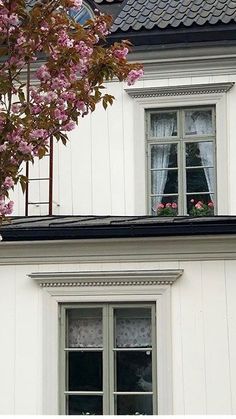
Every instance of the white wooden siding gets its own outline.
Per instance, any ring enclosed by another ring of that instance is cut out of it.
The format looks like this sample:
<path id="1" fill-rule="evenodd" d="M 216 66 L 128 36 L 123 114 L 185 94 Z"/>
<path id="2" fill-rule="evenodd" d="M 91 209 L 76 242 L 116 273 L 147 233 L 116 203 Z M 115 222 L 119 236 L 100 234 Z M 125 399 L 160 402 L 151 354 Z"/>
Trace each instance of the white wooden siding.
<path id="1" fill-rule="evenodd" d="M 184 274 L 171 288 L 173 379 L 173 414 L 236 414 L 236 313 L 235 309 L 236 291 L 236 261 L 159 262 L 155 262 L 125 263 L 62 264 L 56 265 L 0 266 L 0 311 L 2 321 L 0 355 L 0 414 L 42 414 L 42 390 L 43 386 L 42 367 L 44 362 L 42 348 L 42 332 L 43 324 L 42 289 L 27 277 L 28 273 L 39 270 L 46 271 L 54 271 L 130 269 L 137 268 L 184 269 Z"/>
<path id="2" fill-rule="evenodd" d="M 108 92 L 115 96 L 114 104 L 106 111 L 99 105 L 96 111 L 81 120 L 78 127 L 69 135 L 70 139 L 67 147 L 55 143 L 54 152 L 53 213 L 64 215 L 74 214 L 89 215 L 139 215 L 146 212 L 145 198 L 142 185 L 145 181 L 145 145 L 144 133 L 135 134 L 135 111 L 134 102 L 124 90 L 126 86 L 122 83 L 108 83 Z M 228 158 L 227 169 L 224 174 L 228 179 L 228 196 L 225 206 L 229 214 L 236 214 L 236 198 L 235 187 L 236 169 L 234 158 L 236 151 L 235 133 L 236 129 L 235 109 L 236 95 L 236 86 L 227 93 L 227 152 Z M 208 76 L 146 80 L 138 83 L 138 87 L 189 85 L 193 84 L 236 81 L 236 76 L 226 75 L 222 76 Z M 16 202 L 14 215 L 24 215 L 24 198 L 19 187 L 15 188 L 14 198 Z M 47 195 L 46 182 L 36 183 L 31 197 L 36 200 L 44 199 Z M 47 177 L 48 168 L 46 162 L 36 162 L 32 171 L 37 175 Z M 30 215 L 45 215 L 45 206 L 31 206 Z M 136 154 L 137 149 L 143 149 L 143 161 L 137 161 Z M 137 175 L 141 178 L 140 191 Z M 218 179 L 219 183 L 223 179 Z"/>

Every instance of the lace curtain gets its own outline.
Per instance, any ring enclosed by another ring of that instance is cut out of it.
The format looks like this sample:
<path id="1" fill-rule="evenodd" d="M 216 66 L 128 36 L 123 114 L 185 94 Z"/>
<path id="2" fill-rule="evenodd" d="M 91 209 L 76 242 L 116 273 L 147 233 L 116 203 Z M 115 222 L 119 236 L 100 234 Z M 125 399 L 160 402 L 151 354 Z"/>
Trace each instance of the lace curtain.
<path id="1" fill-rule="evenodd" d="M 167 170 L 159 170 L 168 168 L 171 144 L 164 144 L 152 148 L 152 154 L 151 158 L 152 164 L 152 168 L 156 168 L 158 169 L 153 176 L 152 183 L 152 194 L 159 195 L 156 199 L 156 204 L 160 203 L 162 199 L 161 195 L 163 194 L 167 180 L 168 172 Z M 176 114 L 169 113 L 165 114 L 156 115 L 158 116 L 157 118 L 152 120 L 152 124 L 153 136 L 160 138 L 171 137 L 176 129 Z"/>
<path id="2" fill-rule="evenodd" d="M 117 319 L 116 324 L 116 346 L 120 348 L 131 347 L 151 347 L 151 328 L 150 319 L 141 318 L 137 319 L 133 318 L 134 319 Z"/>
<path id="3" fill-rule="evenodd" d="M 150 319 L 143 318 L 119 319 L 116 320 L 116 346 L 121 348 L 130 347 L 151 347 L 151 328 Z M 102 319 L 88 318 L 86 319 L 71 319 L 69 323 L 68 334 L 68 347 L 92 348 L 97 347 L 99 348 L 103 346 L 102 332 Z"/>
<path id="4" fill-rule="evenodd" d="M 186 112 L 186 126 L 187 128 L 186 133 L 192 133 L 198 135 L 208 135 L 212 134 L 212 116 L 211 111 L 196 111 L 194 112 Z M 204 171 L 208 187 L 208 190 L 212 192 L 214 189 L 214 174 L 212 169 L 213 167 L 213 157 L 212 142 L 207 142 L 203 141 L 199 143 L 199 148 L 201 160 L 203 166 L 207 166 L 209 167 L 204 167 Z M 211 199 L 213 199 L 213 194 L 211 194 Z"/>

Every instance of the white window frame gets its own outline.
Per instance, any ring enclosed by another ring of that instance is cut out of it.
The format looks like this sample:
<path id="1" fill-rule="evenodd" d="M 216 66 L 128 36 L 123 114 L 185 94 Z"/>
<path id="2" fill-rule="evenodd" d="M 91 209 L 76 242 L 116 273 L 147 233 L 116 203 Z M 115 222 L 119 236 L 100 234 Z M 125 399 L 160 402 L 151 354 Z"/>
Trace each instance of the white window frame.
<path id="1" fill-rule="evenodd" d="M 216 130 L 215 125 L 215 108 L 211 105 L 206 107 L 196 107 L 174 108 L 162 109 L 164 110 L 156 109 L 146 111 L 146 130 L 145 128 L 147 145 L 147 173 L 146 173 L 148 209 L 148 213 L 153 215 L 151 203 L 151 191 L 152 187 L 151 180 L 151 147 L 156 145 L 173 144 L 177 144 L 177 167 L 173 170 L 177 170 L 178 176 L 178 192 L 175 194 L 169 194 L 169 196 L 173 195 L 177 195 L 178 209 L 178 215 L 187 215 L 187 206 L 186 197 L 191 194 L 196 199 L 199 193 L 187 193 L 187 177 L 185 155 L 185 147 L 187 143 L 211 142 L 213 147 L 213 159 L 214 181 L 213 197 L 214 207 L 214 213 L 217 214 L 217 204 L 216 187 L 217 183 L 216 162 L 216 145 L 215 134 Z M 184 132 L 184 111 L 195 111 L 197 110 L 210 110 L 212 113 L 212 123 L 213 133 L 206 135 L 186 135 Z M 160 112 L 165 112 L 167 111 L 174 112 L 177 116 L 177 136 L 165 138 L 156 138 L 151 136 L 151 115 Z"/>
<path id="2" fill-rule="evenodd" d="M 138 270 L 116 271 L 66 272 L 38 272 L 32 273 L 28 276 L 37 282 L 42 288 L 43 297 L 42 302 L 43 319 L 42 323 L 43 337 L 43 380 L 42 384 L 43 408 L 43 414 L 60 414 L 59 391 L 59 334 L 60 304 L 77 303 L 144 303 L 149 302 L 155 304 L 156 312 L 156 336 L 157 358 L 157 384 L 158 390 L 157 394 L 158 414 L 173 414 L 172 398 L 172 362 L 171 339 L 171 286 L 182 274 L 184 270 Z"/>
<path id="3" fill-rule="evenodd" d="M 130 88 L 125 90 L 133 100 L 134 122 L 133 128 L 135 141 L 134 150 L 134 159 L 135 165 L 134 170 L 135 186 L 135 212 L 138 214 L 148 214 L 148 202 L 147 161 L 146 157 L 147 153 L 147 149 L 145 115 L 147 110 L 156 109 L 181 108 L 188 107 L 215 106 L 216 114 L 216 168 L 217 178 L 216 183 L 217 215 L 223 215 L 229 213 L 229 169 L 227 164 L 228 160 L 228 150 L 229 146 L 228 142 L 227 123 L 227 93 L 235 83 L 214 83 L 210 84 L 206 84 L 145 88 Z"/>
<path id="4" fill-rule="evenodd" d="M 63 366 L 60 370 L 60 381 L 59 386 L 60 390 L 60 394 L 59 398 L 61 403 L 60 414 L 66 414 L 66 401 L 62 394 L 69 395 L 74 393 L 66 389 L 66 353 L 76 350 L 83 352 L 84 348 L 72 348 L 65 347 L 67 333 L 66 324 L 66 312 L 69 310 L 84 308 L 85 309 L 94 308 L 98 308 L 102 310 L 103 333 L 103 346 L 97 349 L 102 355 L 102 372 L 103 380 L 102 390 L 89 392 L 78 391 L 78 395 L 83 395 L 93 393 L 95 396 L 102 392 L 103 404 L 103 415 L 114 415 L 115 404 L 114 399 L 114 395 L 124 394 L 135 395 L 138 391 L 117 391 L 113 386 L 115 385 L 114 376 L 115 362 L 113 357 L 114 351 L 123 350 L 118 348 L 114 347 L 112 337 L 114 337 L 114 311 L 118 308 L 149 308 L 151 316 L 150 316 L 152 335 L 151 339 L 152 343 L 150 348 L 142 349 L 142 352 L 152 351 L 152 390 L 148 391 L 140 391 L 139 393 L 143 395 L 152 395 L 154 416 L 157 411 L 157 384 L 156 351 L 156 317 L 155 304 L 150 302 L 140 303 L 119 303 L 115 302 L 109 303 L 105 302 L 98 304 L 97 302 L 93 304 L 60 304 L 61 314 L 60 330 L 61 328 L 60 339 L 59 356 L 61 360 L 60 362 Z M 134 350 L 127 347 L 125 350 L 126 352 Z M 94 351 L 91 347 L 89 351 Z M 135 348 L 139 351 L 141 349 Z M 108 384 L 110 381 L 110 387 Z"/>

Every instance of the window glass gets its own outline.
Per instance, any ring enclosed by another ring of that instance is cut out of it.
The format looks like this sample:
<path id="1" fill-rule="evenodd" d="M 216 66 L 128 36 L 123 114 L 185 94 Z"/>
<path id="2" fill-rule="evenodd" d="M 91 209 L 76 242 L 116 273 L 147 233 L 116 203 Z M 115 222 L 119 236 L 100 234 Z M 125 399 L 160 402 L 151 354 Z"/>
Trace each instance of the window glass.
<path id="1" fill-rule="evenodd" d="M 178 166 L 177 159 L 177 144 L 160 144 L 156 145 L 152 145 L 151 148 L 151 167 L 152 169 L 163 168 L 175 168 Z"/>
<path id="2" fill-rule="evenodd" d="M 69 415 L 103 415 L 103 400 L 101 396 L 95 396 L 89 395 L 83 396 L 79 395 L 69 395 L 71 396 L 67 396 L 67 411 Z"/>
<path id="3" fill-rule="evenodd" d="M 74 310 L 68 310 L 68 347 L 74 348 L 75 347 L 82 347 L 86 348 L 91 347 L 102 347 L 103 343 L 102 320 L 102 309 L 78 309 Z"/>
<path id="4" fill-rule="evenodd" d="M 117 410 L 117 414 L 120 415 L 152 415 L 153 410 L 152 403 L 152 396 L 148 395 L 118 395 L 116 398 Z"/>
<path id="5" fill-rule="evenodd" d="M 196 135 L 200 136 L 205 135 L 209 135 L 213 134 L 212 114 L 212 110 L 200 110 L 194 109 L 196 110 L 186 110 L 185 113 L 185 135 Z"/>
<path id="6" fill-rule="evenodd" d="M 115 347 L 120 348 L 150 347 L 152 346 L 151 333 L 151 313 L 150 309 L 140 309 L 138 310 L 133 308 L 127 309 L 120 308 L 115 310 L 115 343 Z"/>
<path id="7" fill-rule="evenodd" d="M 177 136 L 177 113 L 175 112 L 161 112 L 159 113 L 151 114 L 151 136 L 154 137 L 161 138 Z"/>

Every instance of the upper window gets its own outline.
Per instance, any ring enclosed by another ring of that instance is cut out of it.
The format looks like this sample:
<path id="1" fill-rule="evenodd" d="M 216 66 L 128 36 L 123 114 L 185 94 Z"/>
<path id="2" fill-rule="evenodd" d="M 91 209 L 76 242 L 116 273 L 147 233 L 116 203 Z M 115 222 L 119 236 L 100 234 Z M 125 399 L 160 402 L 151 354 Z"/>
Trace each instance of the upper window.
<path id="1" fill-rule="evenodd" d="M 157 398 L 155 336 L 155 305 L 150 303 L 140 304 L 109 304 L 62 306 L 61 337 L 61 356 L 60 360 L 61 370 L 61 413 L 72 415 L 105 415 L 109 414 L 122 415 L 151 415 L 157 413 L 156 398 Z"/>
<path id="2" fill-rule="evenodd" d="M 197 107 L 195 108 L 190 108 L 167 110 L 155 110 L 149 111 L 147 115 L 148 165 L 149 202 L 150 214 L 165 215 L 183 215 L 187 214 L 194 215 L 214 215 L 215 191 L 215 109 L 212 107 Z"/>
<path id="3" fill-rule="evenodd" d="M 90 7 L 84 2 L 83 3 L 81 7 L 78 11 L 74 9 L 71 9 L 70 11 L 70 15 L 77 23 L 84 24 L 87 20 L 92 18 L 93 17 L 93 13 Z"/>

